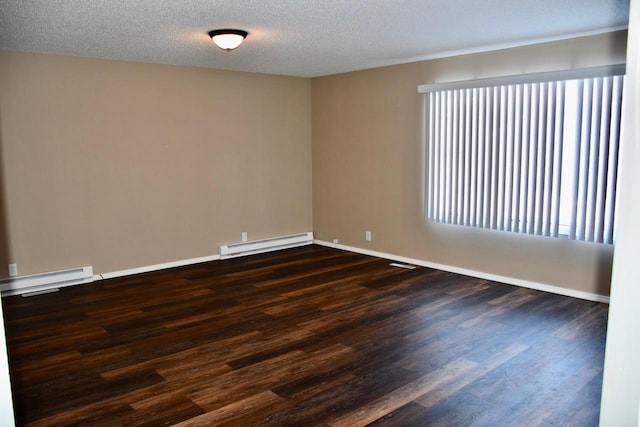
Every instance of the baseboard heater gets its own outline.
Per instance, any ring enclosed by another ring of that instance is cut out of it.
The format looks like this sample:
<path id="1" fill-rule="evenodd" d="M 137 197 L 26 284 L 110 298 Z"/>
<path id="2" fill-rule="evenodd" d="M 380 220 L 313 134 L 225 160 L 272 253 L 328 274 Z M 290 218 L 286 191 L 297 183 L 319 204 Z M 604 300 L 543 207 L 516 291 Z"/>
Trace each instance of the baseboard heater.
<path id="1" fill-rule="evenodd" d="M 83 267 L 23 276 L 6 278 L 0 280 L 0 289 L 2 296 L 44 292 L 63 287 L 92 282 L 93 280 L 93 270 L 91 266 Z"/>
<path id="2" fill-rule="evenodd" d="M 220 259 L 225 259 L 260 253 L 307 245 L 313 243 L 313 232 L 302 233 L 278 237 L 224 245 L 220 247 Z"/>

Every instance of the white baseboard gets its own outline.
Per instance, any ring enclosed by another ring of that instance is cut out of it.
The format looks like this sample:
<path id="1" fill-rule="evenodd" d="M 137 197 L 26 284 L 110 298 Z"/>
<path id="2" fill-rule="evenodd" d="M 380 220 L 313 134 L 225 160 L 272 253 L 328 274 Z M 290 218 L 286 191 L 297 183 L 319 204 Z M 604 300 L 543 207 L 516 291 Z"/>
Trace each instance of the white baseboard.
<path id="1" fill-rule="evenodd" d="M 377 257 L 403 263 L 416 265 L 488 280 L 567 296 L 596 302 L 609 303 L 610 298 L 606 296 L 540 283 L 478 271 L 401 256 L 375 251 L 314 239 L 313 243 L 323 246 Z M 108 279 L 156 271 L 166 269 L 219 260 L 221 255 L 207 256 L 123 270 L 94 275 L 93 277 L 80 282 L 63 284 L 62 286 L 69 286 L 77 284 L 89 283 L 95 280 Z M 30 288 L 30 291 L 38 291 L 51 288 L 46 286 Z M 12 294 L 3 290 L 3 296 Z M 61 287 L 60 283 L 55 287 Z"/>
<path id="2" fill-rule="evenodd" d="M 377 257 L 404 263 L 412 264 L 454 273 L 488 280 L 557 294 L 592 301 L 604 303 L 609 303 L 610 298 L 606 296 L 540 283 L 478 271 L 405 257 L 396 255 L 328 242 L 315 239 L 314 243 L 319 245 L 353 252 Z"/>
<path id="3" fill-rule="evenodd" d="M 189 259 L 141 267 L 105 273 L 93 277 L 96 279 L 108 279 L 144 273 L 166 269 L 185 266 L 200 263 L 218 260 L 220 259 L 220 255 L 213 255 L 202 257 Z"/>

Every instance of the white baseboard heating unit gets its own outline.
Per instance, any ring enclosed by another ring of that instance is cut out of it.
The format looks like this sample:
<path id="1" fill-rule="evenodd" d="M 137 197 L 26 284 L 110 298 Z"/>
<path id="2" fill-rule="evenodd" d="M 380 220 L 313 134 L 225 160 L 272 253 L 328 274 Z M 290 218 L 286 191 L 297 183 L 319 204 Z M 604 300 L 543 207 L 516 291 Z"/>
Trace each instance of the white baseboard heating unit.
<path id="1" fill-rule="evenodd" d="M 2 296 L 6 296 L 20 294 L 31 294 L 42 293 L 62 287 L 93 282 L 93 270 L 91 266 L 83 267 L 57 271 L 35 274 L 26 276 L 12 277 L 0 280 L 0 289 Z"/>
<path id="2" fill-rule="evenodd" d="M 289 248 L 306 245 L 313 243 L 313 232 L 302 233 L 278 237 L 224 245 L 220 247 L 220 259 L 225 259 L 242 256 L 266 252 Z"/>

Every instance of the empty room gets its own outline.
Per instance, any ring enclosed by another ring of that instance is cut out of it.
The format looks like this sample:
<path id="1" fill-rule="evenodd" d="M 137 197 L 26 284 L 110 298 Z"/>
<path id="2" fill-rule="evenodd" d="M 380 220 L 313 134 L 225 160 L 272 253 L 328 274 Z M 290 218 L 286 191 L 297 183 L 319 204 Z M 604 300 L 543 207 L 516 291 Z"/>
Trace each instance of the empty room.
<path id="1" fill-rule="evenodd" d="M 2 325 L 0 345 L 0 425 L 193 426 L 432 426 L 640 426 L 640 314 L 634 304 L 639 300 L 640 131 L 638 127 L 639 0 L 487 1 L 256 1 L 244 2 L 143 0 L 128 2 L 63 0 L 0 3 L 0 280 Z"/>

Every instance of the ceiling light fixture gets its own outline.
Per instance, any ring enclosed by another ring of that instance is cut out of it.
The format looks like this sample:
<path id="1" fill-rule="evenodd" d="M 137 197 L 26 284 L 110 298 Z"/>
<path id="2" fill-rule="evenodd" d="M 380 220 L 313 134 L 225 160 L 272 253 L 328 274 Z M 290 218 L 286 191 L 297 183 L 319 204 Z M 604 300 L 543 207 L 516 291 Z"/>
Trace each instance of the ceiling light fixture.
<path id="1" fill-rule="evenodd" d="M 224 50 L 230 51 L 237 48 L 241 44 L 248 34 L 248 32 L 242 30 L 234 29 L 221 29 L 217 30 L 211 30 L 208 34 L 212 39 L 216 45 L 220 48 Z"/>

